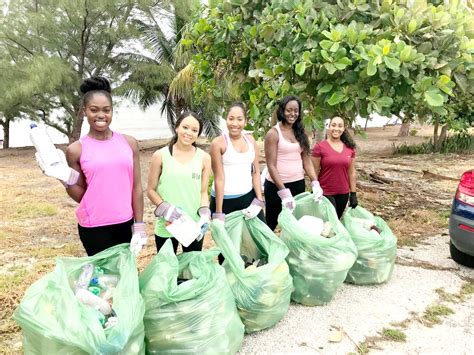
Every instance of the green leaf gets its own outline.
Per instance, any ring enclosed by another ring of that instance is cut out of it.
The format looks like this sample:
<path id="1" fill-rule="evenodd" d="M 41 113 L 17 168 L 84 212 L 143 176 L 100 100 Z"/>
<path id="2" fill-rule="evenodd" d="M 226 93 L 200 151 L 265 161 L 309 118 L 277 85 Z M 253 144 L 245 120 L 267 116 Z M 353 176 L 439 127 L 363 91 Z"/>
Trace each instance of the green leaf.
<path id="1" fill-rule="evenodd" d="M 425 92 L 424 97 L 428 105 L 436 107 L 441 106 L 442 106 L 444 101 L 439 89 L 435 88 L 431 88 L 431 89 Z"/>
<path id="2" fill-rule="evenodd" d="M 379 96 L 381 92 L 380 88 L 377 86 L 371 86 L 370 89 L 370 96 L 373 98 L 375 98 Z"/>
<path id="3" fill-rule="evenodd" d="M 368 63 L 367 68 L 367 74 L 368 76 L 372 76 L 375 75 L 377 71 L 377 67 L 376 66 L 372 60 L 371 59 Z"/>
<path id="4" fill-rule="evenodd" d="M 336 105 L 343 101 L 345 97 L 344 93 L 343 93 L 340 91 L 335 91 L 327 101 L 328 104 L 332 106 Z"/>
<path id="5" fill-rule="evenodd" d="M 308 31 L 305 17 L 301 14 L 298 14 L 296 17 L 298 23 L 302 30 L 305 34 L 309 32 Z"/>
<path id="6" fill-rule="evenodd" d="M 382 96 L 384 97 L 379 98 L 376 100 L 375 100 L 378 105 L 382 107 L 390 107 L 393 103 L 393 99 L 387 96 Z"/>
<path id="7" fill-rule="evenodd" d="M 257 105 L 253 105 L 251 109 L 249 114 L 250 116 L 253 120 L 257 120 L 259 118 L 260 114 L 260 112 Z"/>
<path id="8" fill-rule="evenodd" d="M 437 85 L 440 86 L 445 85 L 451 82 L 451 80 L 448 76 L 444 75 L 441 75 L 438 80 Z"/>
<path id="9" fill-rule="evenodd" d="M 293 89 L 298 92 L 304 91 L 306 89 L 307 85 L 307 83 L 303 82 L 296 82 L 298 83 L 293 84 Z"/>
<path id="10" fill-rule="evenodd" d="M 337 60 L 337 63 L 341 64 L 350 65 L 352 64 L 352 61 L 347 57 L 342 57 Z"/>
<path id="11" fill-rule="evenodd" d="M 311 53 L 309 51 L 305 51 L 303 54 L 303 60 L 306 62 L 311 63 Z"/>
<path id="12" fill-rule="evenodd" d="M 330 62 L 332 62 L 332 59 L 328 52 L 325 50 L 321 50 L 320 52 L 322 57 L 327 61 Z"/>
<path id="13" fill-rule="evenodd" d="M 260 35 L 263 39 L 267 41 L 271 39 L 272 38 L 275 31 L 274 31 L 273 27 L 269 25 L 265 25 L 263 29 L 261 30 Z"/>
<path id="14" fill-rule="evenodd" d="M 317 91 L 319 92 L 317 93 L 322 94 L 330 92 L 333 87 L 334 86 L 330 84 L 326 84 Z"/>
<path id="15" fill-rule="evenodd" d="M 319 42 L 320 47 L 326 50 L 329 50 L 333 44 L 333 42 L 329 40 L 323 40 Z"/>
<path id="16" fill-rule="evenodd" d="M 251 103 L 254 104 L 255 104 L 255 103 L 257 100 L 257 98 L 255 94 L 250 94 L 249 98 Z"/>
<path id="17" fill-rule="evenodd" d="M 384 57 L 384 62 L 387 67 L 396 72 L 399 72 L 400 68 L 400 62 L 398 59 L 391 57 Z"/>
<path id="18" fill-rule="evenodd" d="M 410 34 L 414 32 L 415 31 L 417 27 L 417 23 L 415 19 L 411 19 L 408 25 L 408 33 L 410 33 Z"/>
<path id="19" fill-rule="evenodd" d="M 324 66 L 330 75 L 334 74 L 336 71 L 337 70 L 335 66 L 331 63 L 325 63 Z"/>
<path id="20" fill-rule="evenodd" d="M 301 62 L 297 64 L 296 63 L 295 69 L 296 75 L 297 73 L 300 77 L 301 76 L 305 73 L 306 67 L 306 62 Z"/>
<path id="21" fill-rule="evenodd" d="M 337 52 L 337 51 L 339 48 L 339 42 L 334 42 L 330 49 L 330 52 L 334 52 L 333 53 Z"/>
<path id="22" fill-rule="evenodd" d="M 190 39 L 187 39 L 183 38 L 182 40 L 181 38 L 181 43 L 182 45 L 187 47 L 192 45 L 193 43 L 194 42 Z"/>

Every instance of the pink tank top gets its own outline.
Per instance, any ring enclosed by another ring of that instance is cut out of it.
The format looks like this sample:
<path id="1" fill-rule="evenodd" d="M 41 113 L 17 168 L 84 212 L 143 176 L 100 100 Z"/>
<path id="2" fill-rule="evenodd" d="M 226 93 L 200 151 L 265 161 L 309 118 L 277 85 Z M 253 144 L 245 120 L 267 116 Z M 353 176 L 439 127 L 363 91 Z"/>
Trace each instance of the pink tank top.
<path id="1" fill-rule="evenodd" d="M 133 218 L 132 200 L 133 178 L 133 151 L 125 137 L 114 131 L 112 137 L 107 140 L 97 140 L 88 136 L 81 137 L 82 150 L 80 161 L 81 168 L 85 176 L 87 184 L 87 189 L 76 211 L 76 216 L 79 224 L 84 227 L 95 227 L 123 223 Z"/>
<path id="2" fill-rule="evenodd" d="M 277 130 L 279 138 L 277 152 L 277 170 L 283 183 L 295 182 L 304 179 L 304 175 L 303 162 L 301 156 L 302 151 L 303 151 L 298 142 L 294 143 L 290 142 L 283 137 L 279 124 L 278 122 L 274 127 Z M 267 177 L 268 181 L 274 182 L 269 173 Z"/>

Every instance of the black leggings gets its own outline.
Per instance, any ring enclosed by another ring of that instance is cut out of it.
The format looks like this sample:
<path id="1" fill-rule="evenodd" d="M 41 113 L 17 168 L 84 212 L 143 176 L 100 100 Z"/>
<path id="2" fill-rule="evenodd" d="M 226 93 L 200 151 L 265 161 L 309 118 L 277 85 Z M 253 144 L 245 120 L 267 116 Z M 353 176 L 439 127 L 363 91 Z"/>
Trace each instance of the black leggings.
<path id="1" fill-rule="evenodd" d="M 203 250 L 202 249 L 204 238 L 203 238 L 199 241 L 195 240 L 187 247 L 182 246 L 183 252 L 199 251 Z M 161 248 L 165 243 L 167 241 L 168 237 L 163 237 L 161 237 L 155 234 L 155 242 L 157 250 L 157 252 L 159 252 Z M 179 243 L 179 241 L 173 237 L 169 237 L 171 239 L 173 246 L 173 247 L 175 254 L 176 254 Z"/>
<path id="2" fill-rule="evenodd" d="M 111 247 L 123 243 L 130 243 L 132 236 L 132 227 L 134 220 L 133 218 L 126 222 L 118 224 L 95 227 L 84 227 L 78 224 L 78 230 L 80 239 L 88 255 L 91 256 Z"/>
<path id="3" fill-rule="evenodd" d="M 276 185 L 268 180 L 265 180 L 264 187 L 264 192 L 266 204 L 266 218 L 268 227 L 272 230 L 274 230 L 278 223 L 278 217 L 282 209 L 282 202 L 280 198 L 277 193 L 279 189 Z M 293 196 L 295 196 L 305 191 L 305 183 L 304 179 L 301 180 L 284 184 L 284 186 L 290 190 Z"/>
<path id="4" fill-rule="evenodd" d="M 227 214 L 237 211 L 242 210 L 248 207 L 256 196 L 253 189 L 245 195 L 235 198 L 225 199 L 223 200 L 222 213 Z M 216 201 L 214 196 L 211 196 L 210 203 L 210 209 L 213 214 L 216 210 Z M 265 223 L 265 217 L 262 209 L 262 211 L 256 216 Z"/>
<path id="5" fill-rule="evenodd" d="M 340 194 L 336 195 L 324 195 L 325 197 L 329 199 L 329 200 L 335 208 L 337 213 L 338 218 L 340 219 L 347 205 L 349 198 L 349 194 Z"/>
<path id="6" fill-rule="evenodd" d="M 231 212 L 242 210 L 248 207 L 256 196 L 253 188 L 251 191 L 244 195 L 236 198 L 226 199 L 223 200 L 222 212 L 225 214 L 233 213 Z M 210 203 L 210 209 L 213 214 L 216 210 L 216 201 L 214 196 L 211 196 Z M 265 218 L 263 210 L 256 216 L 265 223 Z M 219 265 L 223 263 L 225 259 L 220 253 L 218 256 Z"/>

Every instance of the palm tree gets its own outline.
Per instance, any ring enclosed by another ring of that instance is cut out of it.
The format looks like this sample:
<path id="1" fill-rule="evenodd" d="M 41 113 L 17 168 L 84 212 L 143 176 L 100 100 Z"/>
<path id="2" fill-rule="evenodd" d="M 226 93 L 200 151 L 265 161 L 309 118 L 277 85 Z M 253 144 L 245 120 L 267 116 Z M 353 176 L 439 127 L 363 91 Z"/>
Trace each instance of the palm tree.
<path id="1" fill-rule="evenodd" d="M 147 22 L 139 20 L 135 20 L 143 34 L 144 41 L 150 53 L 141 55 L 129 54 L 127 59 L 133 59 L 134 65 L 131 69 L 131 73 L 118 90 L 121 93 L 125 94 L 144 108 L 161 101 L 161 113 L 166 116 L 170 128 L 174 128 L 177 115 L 187 110 L 192 110 L 203 116 L 204 126 L 204 134 L 211 137 L 219 134 L 219 116 L 221 109 L 211 102 L 201 105 L 194 104 L 192 86 L 194 78 L 194 69 L 191 63 L 191 53 L 179 45 L 182 36 L 193 15 L 199 11 L 201 5 L 199 0 L 174 0 L 163 4 L 158 13 L 151 13 L 149 9 L 143 9 L 147 18 L 153 19 Z"/>

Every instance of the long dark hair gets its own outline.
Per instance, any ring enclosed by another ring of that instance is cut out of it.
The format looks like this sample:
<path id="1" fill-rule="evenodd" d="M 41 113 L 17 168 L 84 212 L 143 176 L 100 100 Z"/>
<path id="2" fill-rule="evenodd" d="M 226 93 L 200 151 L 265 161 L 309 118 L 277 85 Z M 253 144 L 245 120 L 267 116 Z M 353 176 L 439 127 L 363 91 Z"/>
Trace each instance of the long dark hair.
<path id="1" fill-rule="evenodd" d="M 112 106 L 111 87 L 110 83 L 107 78 L 100 76 L 95 76 L 85 79 L 84 79 L 80 86 L 79 90 L 83 94 L 81 104 L 82 107 L 85 107 L 91 98 L 95 93 L 99 93 L 107 97 L 107 98 Z"/>
<path id="2" fill-rule="evenodd" d="M 172 155 L 173 149 L 173 145 L 177 142 L 178 138 L 178 136 L 176 130 L 180 125 L 181 123 L 185 118 L 190 116 L 194 118 L 198 121 L 199 125 L 198 138 L 201 134 L 203 129 L 203 123 L 201 119 L 195 112 L 189 111 L 185 111 L 180 115 L 176 121 L 175 126 L 173 137 L 169 143 L 168 146 L 171 155 Z M 195 141 L 192 145 L 196 147 L 196 143 Z"/>
<path id="3" fill-rule="evenodd" d="M 348 131 L 346 121 L 341 117 L 339 116 L 335 116 L 331 118 L 329 124 L 329 126 L 334 118 L 341 118 L 344 124 L 344 132 L 341 134 L 340 139 L 348 148 L 355 149 L 356 147 L 356 145 L 352 137 Z"/>
<path id="4" fill-rule="evenodd" d="M 299 108 L 298 117 L 292 126 L 294 133 L 296 139 L 305 153 L 309 153 L 310 149 L 309 140 L 305 132 L 304 127 L 302 121 L 302 104 L 299 98 L 295 96 L 285 96 L 279 103 L 277 111 L 277 121 L 286 123 L 287 121 L 285 115 L 285 109 L 287 104 L 291 101 L 297 101 Z"/>

